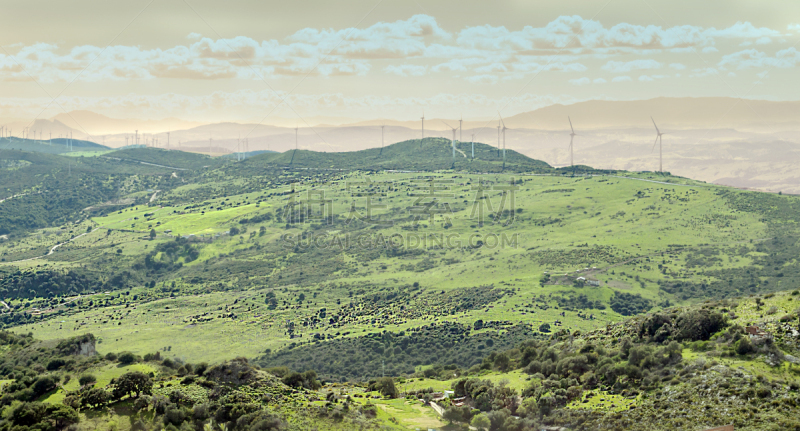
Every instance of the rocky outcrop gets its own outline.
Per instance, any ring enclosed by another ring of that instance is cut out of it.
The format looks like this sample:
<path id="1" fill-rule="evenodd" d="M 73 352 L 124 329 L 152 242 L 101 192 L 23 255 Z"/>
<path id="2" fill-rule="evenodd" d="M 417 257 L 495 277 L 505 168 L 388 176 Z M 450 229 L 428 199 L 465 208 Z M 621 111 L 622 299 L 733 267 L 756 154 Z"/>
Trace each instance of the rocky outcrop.
<path id="1" fill-rule="evenodd" d="M 84 335 L 62 340 L 57 346 L 57 350 L 64 355 L 71 355 L 92 356 L 97 355 L 96 348 L 96 340 L 93 334 L 84 334 Z"/>

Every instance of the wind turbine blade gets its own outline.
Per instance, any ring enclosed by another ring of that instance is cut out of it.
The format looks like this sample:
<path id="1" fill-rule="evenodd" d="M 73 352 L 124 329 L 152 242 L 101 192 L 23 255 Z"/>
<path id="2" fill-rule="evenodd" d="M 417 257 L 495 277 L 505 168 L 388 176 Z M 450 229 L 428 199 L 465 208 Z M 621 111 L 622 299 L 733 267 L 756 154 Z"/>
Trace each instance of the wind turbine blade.
<path id="1" fill-rule="evenodd" d="M 658 136 L 655 138 L 654 144 L 651 150 L 651 152 L 653 151 L 655 147 L 658 142 L 659 138 L 660 135 L 656 135 Z"/>
<path id="2" fill-rule="evenodd" d="M 450 128 L 453 129 L 455 129 L 443 120 L 440 120 L 445 124 Z"/>
<path id="3" fill-rule="evenodd" d="M 500 114 L 498 110 L 498 115 L 503 128 L 505 129 L 506 127 L 503 120 L 501 115 Z"/>
<path id="4" fill-rule="evenodd" d="M 661 133 L 656 124 L 652 116 L 651 119 L 658 134 L 660 134 Z"/>
<path id="5" fill-rule="evenodd" d="M 568 117 L 569 122 L 571 130 L 571 131 L 574 135 L 574 129 L 572 124 L 571 121 L 570 117 Z"/>
<path id="6" fill-rule="evenodd" d="M 571 136 L 569 148 L 572 149 L 573 145 L 573 138 L 575 137 Z"/>

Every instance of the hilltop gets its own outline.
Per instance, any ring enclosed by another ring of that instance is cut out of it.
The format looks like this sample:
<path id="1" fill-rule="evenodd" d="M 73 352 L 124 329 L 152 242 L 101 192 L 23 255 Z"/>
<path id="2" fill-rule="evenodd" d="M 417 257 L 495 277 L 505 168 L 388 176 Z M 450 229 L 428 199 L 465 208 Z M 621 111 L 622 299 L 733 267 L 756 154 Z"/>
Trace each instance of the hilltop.
<path id="1" fill-rule="evenodd" d="M 110 150 L 110 148 L 93 142 L 84 140 L 59 138 L 50 140 L 41 140 L 25 139 L 12 137 L 0 138 L 0 151 L 7 150 L 16 150 L 52 154 L 69 154 L 71 151 L 69 147 L 71 143 L 73 152 L 99 151 Z"/>
<path id="2" fill-rule="evenodd" d="M 474 143 L 474 159 L 472 155 L 473 145 L 468 142 L 456 142 L 455 164 L 453 157 L 452 144 L 450 140 L 442 138 L 426 138 L 422 140 L 410 140 L 396 143 L 385 147 L 349 152 L 324 153 L 304 150 L 290 150 L 285 152 L 261 155 L 247 160 L 250 164 L 265 163 L 306 168 L 349 170 L 377 170 L 422 171 L 447 170 L 477 172 L 543 172 L 553 170 L 549 165 L 541 161 L 532 159 L 512 150 L 506 150 L 506 163 L 504 168 L 502 150 L 482 143 Z"/>

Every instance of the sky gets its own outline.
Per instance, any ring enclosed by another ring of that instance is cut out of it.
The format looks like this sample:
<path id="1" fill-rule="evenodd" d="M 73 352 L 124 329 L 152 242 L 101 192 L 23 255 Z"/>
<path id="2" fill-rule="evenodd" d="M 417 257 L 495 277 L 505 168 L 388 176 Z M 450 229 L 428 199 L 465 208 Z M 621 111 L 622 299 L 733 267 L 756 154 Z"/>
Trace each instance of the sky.
<path id="1" fill-rule="evenodd" d="M 668 97 L 720 96 L 772 100 L 800 100 L 800 87 L 796 83 L 800 61 L 800 2 L 793 0 L 761 2 L 737 0 L 681 0 L 443 1 L 397 0 L 319 1 L 97 0 L 29 0 L 22 2 L 3 1 L 4 25 L 0 27 L 0 120 L 45 118 L 74 110 L 88 110 L 117 118 L 163 119 L 171 117 L 200 122 L 266 122 L 275 117 L 293 119 L 301 125 L 309 118 L 412 120 L 420 117 L 489 119 L 498 112 L 508 116 L 556 103 L 567 104 L 591 99 L 628 100 Z"/>

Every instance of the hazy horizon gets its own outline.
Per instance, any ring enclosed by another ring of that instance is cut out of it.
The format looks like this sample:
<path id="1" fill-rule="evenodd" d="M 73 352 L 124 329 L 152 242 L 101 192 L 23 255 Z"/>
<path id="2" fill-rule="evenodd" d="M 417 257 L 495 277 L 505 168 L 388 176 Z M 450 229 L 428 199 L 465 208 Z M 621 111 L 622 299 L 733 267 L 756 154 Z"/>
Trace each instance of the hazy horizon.
<path id="1" fill-rule="evenodd" d="M 430 5 L 351 1 L 346 5 L 325 3 L 273 7 L 257 2 L 133 2 L 112 6 L 96 0 L 63 3 L 40 0 L 7 6 L 10 13 L 39 19 L 11 21 L 0 32 L 4 41 L 0 59 L 0 117 L 10 121 L 30 121 L 87 110 L 113 118 L 159 121 L 170 118 L 201 124 L 232 122 L 308 126 L 386 119 L 415 122 L 423 115 L 436 118 L 496 119 L 497 113 L 507 117 L 552 105 L 595 100 L 644 100 L 659 97 L 729 97 L 749 100 L 800 101 L 800 92 L 789 85 L 800 56 L 795 46 L 800 35 L 800 6 L 788 0 L 757 4 L 740 0 L 725 5 L 678 2 L 633 3 L 572 1 L 551 5 L 515 3 L 493 5 L 476 2 L 440 2 Z M 300 12 L 311 6 L 319 17 Z M 694 14 L 677 13 L 691 6 Z"/>

